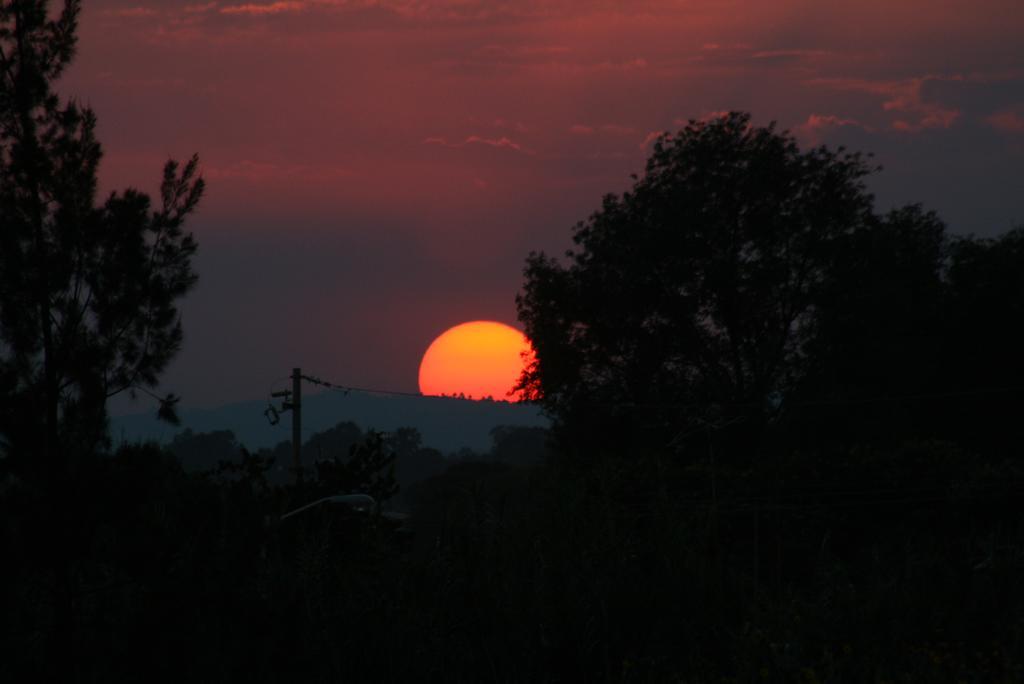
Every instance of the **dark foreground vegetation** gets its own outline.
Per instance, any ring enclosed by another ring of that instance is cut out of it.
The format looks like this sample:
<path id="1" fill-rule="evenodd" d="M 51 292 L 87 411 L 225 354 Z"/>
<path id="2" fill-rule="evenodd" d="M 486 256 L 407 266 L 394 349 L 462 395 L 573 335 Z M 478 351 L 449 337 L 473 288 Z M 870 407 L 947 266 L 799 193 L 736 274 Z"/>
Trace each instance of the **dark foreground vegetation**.
<path id="1" fill-rule="evenodd" d="M 183 343 L 177 303 L 193 286 L 195 242 L 182 226 L 204 193 L 196 162 L 166 165 L 158 202 L 132 189 L 96 203 L 94 118 L 89 109 L 59 102 L 50 85 L 72 57 L 78 5 L 70 0 L 58 16 L 37 0 L 0 0 L 0 677 L 3 681 L 786 682 L 1011 682 L 1024 680 L 1024 230 L 988 240 L 949 236 L 938 217 L 916 206 L 878 215 L 863 180 L 872 171 L 862 156 L 820 148 L 802 152 L 791 137 L 734 113 L 661 138 L 642 177 L 574 230 L 576 248 L 564 261 L 536 253 L 528 260 L 518 313 L 538 352 L 520 385 L 554 419 L 550 445 L 540 463 L 523 464 L 521 438 L 535 443 L 536 434 L 499 432 L 490 458 L 448 459 L 419 443 L 413 430 L 382 436 L 344 423 L 306 445 L 312 466 L 300 476 L 280 469 L 288 450 L 248 453 L 227 434 L 183 434 L 167 448 L 146 444 L 112 447 L 107 431 L 106 400 L 122 391 L 153 393 L 164 418 L 174 421 L 176 396 L 155 394 L 160 375 Z M 325 496 L 365 492 L 384 504 L 400 494 L 409 517 L 326 504 L 286 518 L 285 514 Z"/>
<path id="2" fill-rule="evenodd" d="M 75 486 L 60 498 L 6 475 L 0 505 L 5 562 L 0 567 L 4 671 L 20 682 L 64 675 L 77 682 L 152 679 L 171 681 L 1019 681 L 1024 674 L 1024 556 L 1019 459 L 985 461 L 947 443 L 921 442 L 889 450 L 851 449 L 830 462 L 794 455 L 748 468 L 714 466 L 704 458 L 687 465 L 646 454 L 601 459 L 581 469 L 560 466 L 524 467 L 481 461 L 460 463 L 413 488 L 412 537 L 392 519 L 325 507 L 281 521 L 280 514 L 326 494 L 362 489 L 349 471 L 331 473 L 302 487 L 267 487 L 261 462 L 239 459 L 239 466 L 204 475 L 186 474 L 175 458 L 155 447 L 130 447 L 83 464 Z M 59 601 L 64 563 L 71 602 L 64 616 Z"/>

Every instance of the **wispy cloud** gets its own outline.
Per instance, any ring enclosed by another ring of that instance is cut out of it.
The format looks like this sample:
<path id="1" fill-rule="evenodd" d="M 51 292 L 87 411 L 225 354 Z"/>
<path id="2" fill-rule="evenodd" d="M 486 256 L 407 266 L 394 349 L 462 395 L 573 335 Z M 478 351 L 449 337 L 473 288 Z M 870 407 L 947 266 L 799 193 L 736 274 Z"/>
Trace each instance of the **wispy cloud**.
<path id="1" fill-rule="evenodd" d="M 267 4 L 252 4 L 234 5 L 223 7 L 218 11 L 222 14 L 229 15 L 241 15 L 262 16 L 301 11 L 307 8 L 307 3 L 300 0 L 279 0 L 279 1 Z"/>
<path id="2" fill-rule="evenodd" d="M 449 142 L 446 138 L 438 136 L 432 136 L 423 140 L 423 144 L 434 145 L 438 145 L 451 148 L 459 148 L 474 145 L 482 145 L 497 148 L 506 149 L 518 152 L 532 153 L 519 143 L 505 136 L 494 138 L 474 134 L 467 137 L 460 142 Z"/>
<path id="3" fill-rule="evenodd" d="M 902 132 L 915 133 L 931 129 L 949 129 L 962 115 L 960 110 L 925 98 L 923 92 L 924 86 L 931 80 L 962 80 L 961 76 L 944 78 L 927 76 L 912 79 L 876 81 L 864 79 L 814 79 L 808 84 L 843 90 L 867 93 L 883 97 L 882 109 L 887 112 L 891 112 L 895 118 L 890 123 L 891 129 Z"/>
<path id="4" fill-rule="evenodd" d="M 677 126 L 684 127 L 695 121 L 700 122 L 709 122 L 716 119 L 722 118 L 730 114 L 730 110 L 712 110 L 704 113 L 696 119 L 690 119 L 682 117 L 678 117 L 673 120 L 673 124 Z"/>
<path id="5" fill-rule="evenodd" d="M 657 131 L 649 131 L 640 144 L 640 149 L 645 149 L 648 147 L 663 135 L 669 134 L 668 131 L 659 130 Z"/>
<path id="6" fill-rule="evenodd" d="M 494 147 L 511 149 L 519 152 L 523 149 L 520 144 L 504 136 L 497 138 L 489 138 L 476 135 L 472 135 L 466 138 L 464 144 L 482 144 Z"/>
<path id="7" fill-rule="evenodd" d="M 636 133 L 636 129 L 632 127 L 615 124 L 592 125 L 584 124 L 575 124 L 570 126 L 568 130 L 571 135 L 591 135 L 599 133 L 614 135 L 632 135 Z"/>
<path id="8" fill-rule="evenodd" d="M 111 16 L 131 19 L 136 18 L 143 18 L 157 16 L 158 12 L 152 8 L 138 6 L 134 7 L 108 10 L 103 13 Z"/>
<path id="9" fill-rule="evenodd" d="M 857 120 L 850 118 L 845 118 L 834 115 L 826 115 L 813 113 L 808 116 L 806 121 L 797 126 L 793 130 L 797 137 L 808 143 L 815 144 L 820 143 L 825 135 L 832 130 L 844 128 L 855 128 L 869 132 L 874 131 L 871 127 Z"/>
<path id="10" fill-rule="evenodd" d="M 998 130 L 1009 133 L 1024 133 L 1024 104 L 1020 107 L 1002 110 L 992 114 L 985 119 L 989 125 Z"/>
<path id="11" fill-rule="evenodd" d="M 210 11 L 216 8 L 218 4 L 215 0 L 207 3 L 186 5 L 183 9 L 186 14 L 202 14 Z"/>

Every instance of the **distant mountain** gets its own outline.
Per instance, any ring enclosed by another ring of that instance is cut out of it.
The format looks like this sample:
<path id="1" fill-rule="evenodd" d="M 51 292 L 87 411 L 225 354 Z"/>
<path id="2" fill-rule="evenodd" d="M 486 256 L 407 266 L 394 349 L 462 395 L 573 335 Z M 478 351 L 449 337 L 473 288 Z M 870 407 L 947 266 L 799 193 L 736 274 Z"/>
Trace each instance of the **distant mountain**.
<path id="1" fill-rule="evenodd" d="M 351 421 L 363 428 L 391 431 L 401 427 L 416 427 L 423 436 L 423 444 L 449 454 L 465 447 L 484 453 L 491 447 L 490 430 L 499 425 L 534 426 L 546 427 L 549 422 L 537 406 L 495 401 L 476 401 L 454 398 L 377 395 L 354 392 L 346 395 L 335 391 L 303 396 L 303 437 L 305 441 L 315 432 L 321 432 L 343 421 Z M 116 444 L 123 441 L 153 440 L 166 444 L 179 432 L 187 428 L 197 432 L 232 430 L 241 444 L 252 450 L 272 447 L 291 438 L 291 413 L 282 413 L 280 422 L 272 427 L 264 414 L 266 402 L 252 401 L 226 405 L 218 408 L 183 410 L 179 412 L 183 424 L 179 428 L 157 420 L 154 411 L 111 418 L 111 434 Z"/>

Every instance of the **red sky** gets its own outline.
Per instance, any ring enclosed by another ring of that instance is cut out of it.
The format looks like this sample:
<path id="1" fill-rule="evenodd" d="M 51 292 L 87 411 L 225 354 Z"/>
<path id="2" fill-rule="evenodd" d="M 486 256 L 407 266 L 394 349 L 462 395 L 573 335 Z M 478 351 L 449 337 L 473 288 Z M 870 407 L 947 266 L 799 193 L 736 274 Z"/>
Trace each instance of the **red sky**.
<path id="1" fill-rule="evenodd" d="M 153 191 L 164 159 L 200 153 L 209 188 L 193 228 L 200 242 L 200 285 L 183 306 L 187 347 L 166 376 L 167 389 L 182 393 L 192 407 L 260 397 L 295 364 L 325 378 L 355 385 L 415 390 L 418 361 L 432 338 L 449 326 L 473 318 L 513 321 L 523 259 L 533 248 L 559 252 L 568 246 L 571 226 L 597 208 L 602 194 L 627 188 L 630 173 L 642 171 L 649 135 L 725 109 L 750 110 L 758 124 L 776 120 L 807 144 L 842 144 L 874 153 L 886 170 L 872 183 L 882 208 L 915 201 L 939 211 L 954 231 L 991 235 L 1024 221 L 1024 13 L 1019 0 L 718 1 L 452 0 L 317 0 L 158 2 L 86 1 L 77 60 L 61 88 L 94 106 L 106 155 L 101 174 L 106 189 L 132 185 Z"/>

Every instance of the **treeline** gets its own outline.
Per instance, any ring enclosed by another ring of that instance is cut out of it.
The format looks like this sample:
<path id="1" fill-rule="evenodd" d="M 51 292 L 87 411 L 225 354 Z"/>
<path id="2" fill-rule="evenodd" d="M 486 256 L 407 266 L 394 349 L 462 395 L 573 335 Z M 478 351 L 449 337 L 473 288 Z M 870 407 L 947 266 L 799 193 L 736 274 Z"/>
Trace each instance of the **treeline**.
<path id="1" fill-rule="evenodd" d="M 384 500 L 394 488 L 391 456 L 377 435 L 365 436 L 343 457 L 318 460 L 301 485 L 274 485 L 266 479 L 268 461 L 246 452 L 210 471 L 188 473 L 173 454 L 151 445 L 127 446 L 89 463 L 63 501 L 7 473 L 0 498 L 4 562 L 0 567 L 4 668 L 14 682 L 64 676 L 70 681 L 117 681 L 146 676 L 165 681 L 409 681 L 1015 681 L 1022 676 L 1024 521 L 1020 505 L 1024 475 L 1019 458 L 985 459 L 943 441 L 910 442 L 891 449 L 856 447 L 828 461 L 797 453 L 753 468 L 718 463 L 710 456 L 685 465 L 653 454 L 630 461 L 608 456 L 580 468 L 557 459 L 539 466 L 514 466 L 492 460 L 452 463 L 445 472 L 411 486 L 408 519 L 324 505 L 282 521 L 281 515 L 324 496 L 363 490 Z M 63 580 L 70 584 L 72 619 L 62 626 L 57 600 Z"/>
<path id="2" fill-rule="evenodd" d="M 315 473 L 316 464 L 337 458 L 346 458 L 368 439 L 378 435 L 400 493 L 415 483 L 440 474 L 450 465 L 463 462 L 495 462 L 513 465 L 538 465 L 544 462 L 549 453 L 548 432 L 545 428 L 520 426 L 497 426 L 491 430 L 492 446 L 488 451 L 479 452 L 469 447 L 463 447 L 447 454 L 423 444 L 422 436 L 417 428 L 407 427 L 382 433 L 373 430 L 365 431 L 352 421 L 343 421 L 331 428 L 312 434 L 302 447 L 303 461 Z M 258 458 L 266 470 L 266 478 L 270 484 L 281 486 L 294 481 L 292 444 L 290 440 L 282 441 L 271 449 L 248 450 L 229 429 L 199 433 L 186 429 L 175 435 L 165 449 L 177 458 L 187 472 L 214 471 L 221 464 L 239 463 L 246 458 Z"/>
<path id="3" fill-rule="evenodd" d="M 429 479 L 450 468 L 459 494 L 475 490 L 477 475 L 525 470 L 544 459 L 544 433 L 533 428 L 495 428 L 493 449 L 485 455 L 463 451 L 449 458 L 421 445 L 417 431 L 405 428 L 386 435 L 343 423 L 313 436 L 303 445 L 311 460 L 300 479 L 277 462 L 291 463 L 290 445 L 254 453 L 237 444 L 229 432 L 198 434 L 183 432 L 167 447 L 150 444 L 123 445 L 112 454 L 97 454 L 81 466 L 74 484 L 65 487 L 60 501 L 46 487 L 6 469 L 0 491 L 1 542 L 9 560 L 0 566 L 4 667 L 18 681 L 61 677 L 77 682 L 131 679 L 144 670 L 158 680 L 234 681 L 243 678 L 282 682 L 301 675 L 315 680 L 380 678 L 388 623 L 376 623 L 372 642 L 364 642 L 373 623 L 386 617 L 373 608 L 401 598 L 394 593 L 433 545 L 429 533 L 446 514 L 447 485 Z M 418 534 L 418 513 L 410 518 L 328 505 L 285 519 L 281 516 L 323 497 L 347 493 L 367 493 L 385 505 L 399 493 L 399 475 L 411 485 L 406 509 L 426 500 L 428 510 L 441 496 L 441 516 L 423 516 L 425 534 Z M 67 582 L 71 615 L 59 615 L 61 583 Z M 409 657 L 409 653 L 391 653 L 387 659 Z"/>

